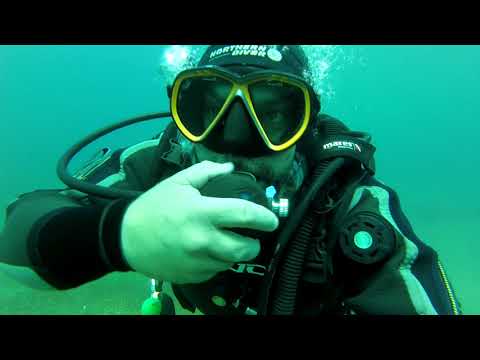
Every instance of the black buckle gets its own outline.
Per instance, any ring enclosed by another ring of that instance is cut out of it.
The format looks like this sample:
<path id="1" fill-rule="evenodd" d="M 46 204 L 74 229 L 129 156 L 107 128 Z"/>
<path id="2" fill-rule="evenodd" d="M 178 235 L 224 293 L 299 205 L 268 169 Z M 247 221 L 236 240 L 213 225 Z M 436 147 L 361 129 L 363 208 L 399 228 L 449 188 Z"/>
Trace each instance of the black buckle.
<path id="1" fill-rule="evenodd" d="M 312 242 L 311 247 L 306 259 L 305 264 L 304 273 L 302 277 L 303 281 L 313 284 L 320 285 L 325 284 L 333 277 L 333 265 L 332 258 L 326 247 L 325 240 L 327 233 L 327 231 L 323 228 L 321 234 L 311 238 Z"/>
<path id="2" fill-rule="evenodd" d="M 184 166 L 184 160 L 181 147 L 174 139 L 169 139 L 170 145 L 170 149 L 160 157 L 165 162 L 168 167 L 172 168 L 172 166 L 175 170 L 179 171 L 183 170 Z"/>

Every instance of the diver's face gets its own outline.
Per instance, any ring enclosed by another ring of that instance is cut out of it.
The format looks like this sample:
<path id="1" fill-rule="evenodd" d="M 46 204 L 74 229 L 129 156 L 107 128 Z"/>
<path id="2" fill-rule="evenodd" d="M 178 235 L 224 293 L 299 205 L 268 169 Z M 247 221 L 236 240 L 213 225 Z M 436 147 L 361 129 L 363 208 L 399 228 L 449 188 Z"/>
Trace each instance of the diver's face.
<path id="1" fill-rule="evenodd" d="M 196 160 L 200 162 L 206 160 L 221 163 L 230 162 L 234 163 L 236 171 L 242 171 L 252 173 L 260 184 L 266 187 L 276 183 L 282 186 L 286 183 L 295 160 L 296 146 L 293 146 L 284 151 L 276 153 L 271 153 L 261 156 L 242 156 L 237 153 L 242 151 L 236 151 L 235 154 L 214 151 L 211 146 L 207 147 L 199 143 L 194 143 L 194 151 Z M 245 106 L 239 103 L 234 103 L 231 110 L 228 114 L 222 136 L 232 145 L 239 141 L 242 135 L 238 133 L 238 128 L 231 125 L 239 122 L 243 123 L 252 122 Z M 256 101 L 266 106 L 268 105 L 279 117 L 283 114 L 288 113 L 287 109 L 279 108 L 285 103 L 289 101 L 282 101 L 270 91 L 265 91 L 260 93 L 257 89 L 256 96 Z M 228 69 L 241 75 L 243 75 L 260 70 L 253 66 L 235 66 Z M 214 98 L 222 98 L 225 90 L 220 87 L 214 87 L 216 92 L 210 95 Z M 205 113 L 206 119 L 210 120 L 218 111 L 217 102 L 214 101 L 215 114 Z M 288 120 L 280 117 L 274 119 L 279 124 L 288 122 Z M 272 124 L 271 131 L 276 128 Z"/>
<path id="2" fill-rule="evenodd" d="M 249 172 L 253 174 L 261 184 L 266 187 L 271 185 L 275 182 L 282 183 L 288 176 L 292 168 L 295 157 L 296 145 L 282 152 L 258 157 L 247 157 L 225 153 L 218 153 L 211 150 L 199 143 L 195 143 L 194 148 L 198 162 L 207 160 L 219 163 L 231 162 L 235 164 L 235 170 Z"/>

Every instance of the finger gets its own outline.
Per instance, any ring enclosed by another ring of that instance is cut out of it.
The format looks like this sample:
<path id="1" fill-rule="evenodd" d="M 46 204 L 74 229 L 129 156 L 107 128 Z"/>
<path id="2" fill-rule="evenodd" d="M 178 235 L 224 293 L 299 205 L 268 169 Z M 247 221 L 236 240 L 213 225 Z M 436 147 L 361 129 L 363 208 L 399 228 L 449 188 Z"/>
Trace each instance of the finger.
<path id="1" fill-rule="evenodd" d="M 253 202 L 241 199 L 227 198 L 221 198 L 203 197 L 202 199 L 205 211 L 212 225 L 221 228 L 246 228 L 263 231 L 271 232 L 277 229 L 279 224 L 279 220 L 273 212 L 266 208 Z"/>
<path id="2" fill-rule="evenodd" d="M 249 238 L 226 230 L 220 230 L 217 237 L 210 242 L 207 248 L 207 253 L 211 258 L 231 265 L 240 262 L 249 261 L 257 257 L 260 252 L 260 243 L 258 239 Z"/>
<path id="3" fill-rule="evenodd" d="M 225 271 L 229 269 L 233 266 L 234 262 L 232 261 L 226 261 L 212 256 L 208 253 L 206 253 L 201 260 L 197 259 L 195 263 L 195 269 L 194 273 L 202 273 L 204 274 L 209 273 L 213 273 L 213 274 Z"/>
<path id="4" fill-rule="evenodd" d="M 182 171 L 177 173 L 168 179 L 176 184 L 183 185 L 188 185 L 198 189 L 202 187 L 209 181 L 214 178 L 218 176 L 223 175 L 230 173 L 235 169 L 233 163 L 228 163 L 222 164 L 216 163 L 209 161 L 204 161 L 194 165 Z"/>
<path id="5" fill-rule="evenodd" d="M 218 274 L 226 271 L 232 268 L 233 264 L 232 262 L 226 262 L 219 260 L 213 258 L 207 255 L 201 265 L 197 262 L 195 271 L 183 273 L 183 281 L 177 281 L 177 283 L 198 283 L 207 281 L 214 277 Z"/>

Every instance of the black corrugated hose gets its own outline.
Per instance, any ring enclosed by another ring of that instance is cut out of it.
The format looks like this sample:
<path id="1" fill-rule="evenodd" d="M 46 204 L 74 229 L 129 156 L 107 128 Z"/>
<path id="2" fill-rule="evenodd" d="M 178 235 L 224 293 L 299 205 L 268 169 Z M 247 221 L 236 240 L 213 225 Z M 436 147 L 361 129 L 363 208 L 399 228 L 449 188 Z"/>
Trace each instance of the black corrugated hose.
<path id="1" fill-rule="evenodd" d="M 275 293 L 273 297 L 271 315 L 290 315 L 294 313 L 295 309 L 298 286 L 303 270 L 306 256 L 313 230 L 314 224 L 314 217 L 313 212 L 309 212 L 306 216 L 299 229 L 294 240 L 290 245 L 285 256 L 283 265 L 279 272 L 277 285 L 275 289 Z M 316 197 L 317 193 L 344 163 L 343 159 L 324 160 L 315 168 L 311 187 L 297 210 L 306 211 L 310 204 Z M 348 130 L 345 125 L 338 121 L 328 121 L 325 125 L 324 133 L 328 136 L 340 133 Z"/>

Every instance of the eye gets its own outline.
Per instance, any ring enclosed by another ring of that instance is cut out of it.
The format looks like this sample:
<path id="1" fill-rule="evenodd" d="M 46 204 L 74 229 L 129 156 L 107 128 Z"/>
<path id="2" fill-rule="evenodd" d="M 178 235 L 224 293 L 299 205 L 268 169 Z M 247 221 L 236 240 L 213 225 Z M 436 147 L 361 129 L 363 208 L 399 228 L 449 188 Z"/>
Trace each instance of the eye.
<path id="1" fill-rule="evenodd" d="M 205 102 L 207 107 L 218 111 L 223 107 L 225 100 L 225 98 L 220 98 L 217 96 L 211 93 L 207 93 L 205 97 Z"/>
<path id="2" fill-rule="evenodd" d="M 271 110 L 266 113 L 267 118 L 268 116 L 269 121 L 274 122 L 280 122 L 281 118 L 281 114 L 279 111 L 275 110 Z"/>
<path id="3" fill-rule="evenodd" d="M 275 110 L 271 110 L 266 112 L 264 116 L 264 120 L 269 127 L 273 129 L 277 129 L 280 128 L 284 125 L 285 119 L 281 111 Z"/>

